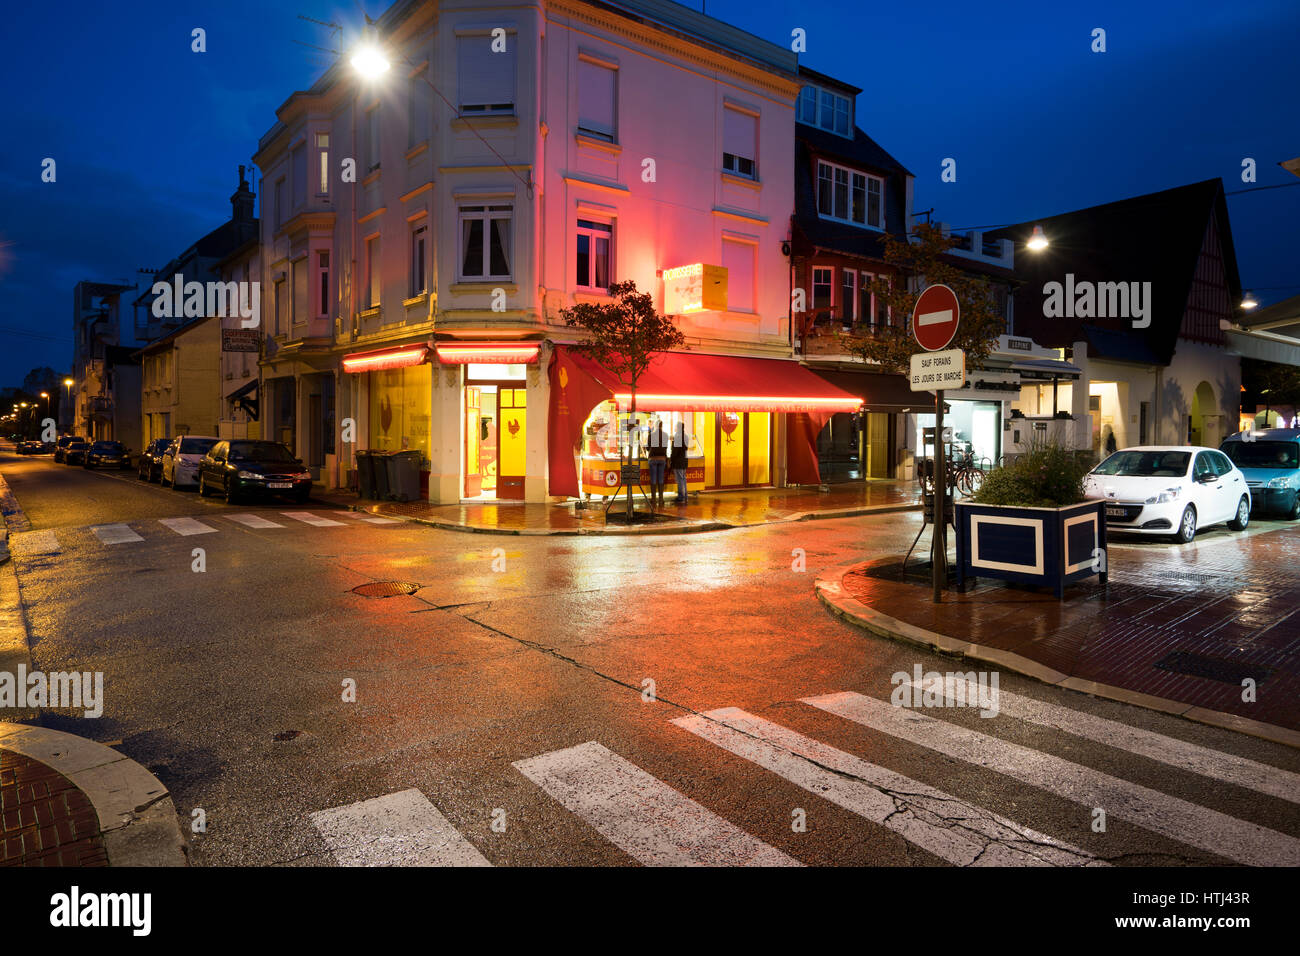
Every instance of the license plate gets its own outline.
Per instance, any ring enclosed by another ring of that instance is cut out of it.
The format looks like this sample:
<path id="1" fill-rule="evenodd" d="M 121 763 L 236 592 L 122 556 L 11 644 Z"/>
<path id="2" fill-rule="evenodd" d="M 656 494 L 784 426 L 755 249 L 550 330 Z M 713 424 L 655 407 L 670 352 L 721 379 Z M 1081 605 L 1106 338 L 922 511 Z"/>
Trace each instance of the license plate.
<path id="1" fill-rule="evenodd" d="M 286 489 L 294 487 L 291 482 L 269 482 L 267 487 L 274 489 Z"/>
<path id="2" fill-rule="evenodd" d="M 1126 511 L 1121 508 L 1106 508 L 1105 513 L 1107 517 L 1111 517 L 1122 518 L 1126 517 Z"/>

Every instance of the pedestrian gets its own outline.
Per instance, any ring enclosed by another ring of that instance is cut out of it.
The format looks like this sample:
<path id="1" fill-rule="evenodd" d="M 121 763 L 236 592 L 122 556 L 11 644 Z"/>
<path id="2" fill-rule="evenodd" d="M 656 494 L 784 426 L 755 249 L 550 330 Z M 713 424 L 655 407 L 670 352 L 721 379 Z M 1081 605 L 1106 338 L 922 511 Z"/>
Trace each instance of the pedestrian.
<path id="1" fill-rule="evenodd" d="M 1113 430 L 1107 425 L 1107 434 L 1105 442 L 1105 448 L 1107 455 L 1114 454 L 1117 450 L 1117 442 Z"/>
<path id="2" fill-rule="evenodd" d="M 684 423 L 679 423 L 673 439 L 673 444 L 669 464 L 674 474 L 677 489 L 676 493 L 675 504 L 684 505 L 688 503 L 686 470 L 687 466 L 687 446 L 688 442 L 685 430 Z"/>
<path id="3" fill-rule="evenodd" d="M 662 421 L 656 416 L 651 425 L 647 444 L 651 489 L 652 507 L 663 507 L 668 455 L 669 438 Z"/>

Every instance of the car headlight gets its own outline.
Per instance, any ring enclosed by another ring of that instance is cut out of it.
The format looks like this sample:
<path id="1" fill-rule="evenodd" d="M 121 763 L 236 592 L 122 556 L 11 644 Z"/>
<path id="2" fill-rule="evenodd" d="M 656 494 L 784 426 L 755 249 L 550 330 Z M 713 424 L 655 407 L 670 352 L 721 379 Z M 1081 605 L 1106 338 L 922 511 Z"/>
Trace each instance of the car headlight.
<path id="1" fill-rule="evenodd" d="M 241 470 L 236 475 L 242 479 L 263 480 L 264 476 L 258 473 Z"/>
<path id="2" fill-rule="evenodd" d="M 295 479 L 299 480 L 308 479 L 308 481 L 312 477 L 310 473 L 305 471 L 294 475 Z"/>
<path id="3" fill-rule="evenodd" d="M 1283 475 L 1272 478 L 1268 480 L 1266 487 L 1271 489 L 1286 488 L 1291 486 L 1291 477 Z"/>
<path id="4" fill-rule="evenodd" d="M 1164 490 L 1158 495 L 1146 499 L 1145 504 L 1163 504 L 1176 501 L 1181 493 L 1182 488 L 1172 487 Z"/>

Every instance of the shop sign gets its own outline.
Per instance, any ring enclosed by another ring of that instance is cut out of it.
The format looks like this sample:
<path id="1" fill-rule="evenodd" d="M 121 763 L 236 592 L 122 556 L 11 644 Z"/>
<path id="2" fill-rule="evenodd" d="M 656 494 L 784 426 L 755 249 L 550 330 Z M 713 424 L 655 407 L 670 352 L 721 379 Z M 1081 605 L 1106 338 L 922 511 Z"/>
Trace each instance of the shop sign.
<path id="1" fill-rule="evenodd" d="M 961 388 L 965 383 L 965 352 L 959 348 L 950 350 L 916 353 L 911 356 L 910 385 L 912 391 L 924 391 Z"/>
<path id="2" fill-rule="evenodd" d="M 698 263 L 663 270 L 664 292 L 664 314 L 677 315 L 706 311 L 725 311 L 727 307 L 728 273 L 727 267 Z"/>
<path id="3" fill-rule="evenodd" d="M 221 351 L 226 352 L 258 352 L 260 347 L 260 330 L 255 328 L 246 329 L 242 328 L 221 328 Z"/>

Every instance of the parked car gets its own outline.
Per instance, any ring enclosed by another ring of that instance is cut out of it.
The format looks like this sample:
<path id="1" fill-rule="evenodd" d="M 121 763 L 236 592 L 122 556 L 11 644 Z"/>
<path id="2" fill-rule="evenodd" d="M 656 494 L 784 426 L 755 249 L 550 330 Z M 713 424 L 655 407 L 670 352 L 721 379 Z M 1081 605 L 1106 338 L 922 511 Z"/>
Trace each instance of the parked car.
<path id="1" fill-rule="evenodd" d="M 1251 491 L 1252 507 L 1258 512 L 1283 516 L 1293 520 L 1300 518 L 1300 428 L 1272 428 L 1235 433 L 1223 441 L 1220 449 L 1242 472 Z"/>
<path id="2" fill-rule="evenodd" d="M 38 441 L 25 439 L 21 439 L 15 443 L 15 453 L 22 455 L 35 454 L 37 449 L 42 444 Z"/>
<path id="3" fill-rule="evenodd" d="M 214 445 L 202 460 L 199 471 L 199 495 L 204 496 L 214 493 L 222 493 L 229 504 L 246 495 L 289 496 L 301 503 L 310 498 L 312 475 L 283 443 L 259 440 L 225 440 Z"/>
<path id="4" fill-rule="evenodd" d="M 55 462 L 64 462 L 66 449 L 68 445 L 75 441 L 86 442 L 85 438 L 78 436 L 72 436 L 66 435 L 61 437 L 57 440 L 54 455 Z"/>
<path id="5" fill-rule="evenodd" d="M 161 456 L 160 485 L 175 487 L 197 483 L 199 464 L 204 456 L 220 439 L 214 436 L 181 436 L 173 439 Z"/>
<path id="6" fill-rule="evenodd" d="M 1194 446 L 1140 446 L 1116 452 L 1097 465 L 1084 479 L 1085 497 L 1105 500 L 1107 530 L 1171 536 L 1184 544 L 1193 540 L 1198 529 L 1226 521 L 1231 530 L 1244 530 L 1250 522 L 1251 492 L 1241 471 L 1221 451 Z"/>
<path id="7" fill-rule="evenodd" d="M 120 471 L 130 468 L 130 460 L 127 450 L 119 441 L 97 441 L 91 444 L 84 457 L 83 466 L 89 470 L 101 466 L 117 467 Z"/>
<path id="8" fill-rule="evenodd" d="M 149 442 L 139 456 L 137 470 L 139 479 L 150 482 L 159 481 L 161 477 L 161 457 L 173 440 L 172 438 L 156 438 Z"/>
<path id="9" fill-rule="evenodd" d="M 69 465 L 84 464 L 86 455 L 90 448 L 90 443 L 83 439 L 78 438 L 68 443 L 63 450 L 63 463 Z"/>

